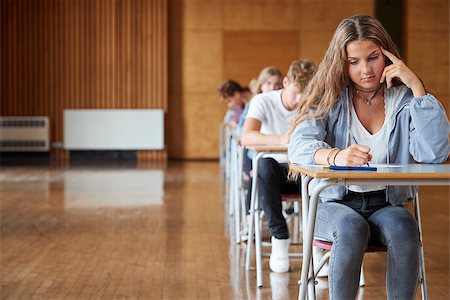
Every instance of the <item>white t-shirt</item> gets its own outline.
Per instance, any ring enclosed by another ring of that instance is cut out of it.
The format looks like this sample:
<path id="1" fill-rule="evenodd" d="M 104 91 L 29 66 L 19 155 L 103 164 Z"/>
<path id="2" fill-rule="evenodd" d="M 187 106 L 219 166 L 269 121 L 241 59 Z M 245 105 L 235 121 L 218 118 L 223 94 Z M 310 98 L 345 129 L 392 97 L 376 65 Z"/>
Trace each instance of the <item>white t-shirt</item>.
<path id="1" fill-rule="evenodd" d="M 352 101 L 350 101 L 350 113 L 351 117 L 350 124 L 350 132 L 354 144 L 356 140 L 358 144 L 368 146 L 370 149 L 370 154 L 372 154 L 372 159 L 371 164 L 387 164 L 387 156 L 389 135 L 393 126 L 395 109 L 407 91 L 407 87 L 402 85 L 398 87 L 393 87 L 389 89 L 385 89 L 384 95 L 385 99 L 385 119 L 383 125 L 379 131 L 373 134 L 370 134 L 360 121 L 354 108 Z M 349 185 L 349 190 L 357 192 L 364 192 L 381 190 L 386 189 L 386 186 L 367 186 Z"/>
<path id="2" fill-rule="evenodd" d="M 246 118 L 253 118 L 259 120 L 261 123 L 261 127 L 260 132 L 264 134 L 275 135 L 283 135 L 288 133 L 290 128 L 291 122 L 293 122 L 296 114 L 296 110 L 290 111 L 286 109 L 282 102 L 281 97 L 282 90 L 270 91 L 272 92 L 258 94 L 251 100 L 248 112 Z M 265 157 L 272 157 L 281 163 L 287 162 L 287 153 L 282 155 L 269 155 Z"/>

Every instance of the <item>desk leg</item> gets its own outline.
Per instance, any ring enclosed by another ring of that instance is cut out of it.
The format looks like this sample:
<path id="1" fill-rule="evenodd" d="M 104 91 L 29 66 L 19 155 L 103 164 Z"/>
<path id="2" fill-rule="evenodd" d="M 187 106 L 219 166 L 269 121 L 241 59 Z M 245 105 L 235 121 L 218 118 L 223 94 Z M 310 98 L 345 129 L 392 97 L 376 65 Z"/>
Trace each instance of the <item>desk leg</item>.
<path id="1" fill-rule="evenodd" d="M 225 129 L 225 188 L 227 192 L 227 195 L 228 201 L 230 201 L 230 179 L 231 159 L 231 132 L 230 130 L 227 126 Z M 231 206 L 232 204 L 231 202 L 228 202 L 228 211 L 229 215 L 232 215 L 233 211 Z"/>
<path id="2" fill-rule="evenodd" d="M 306 175 L 302 175 L 302 187 L 301 185 L 302 193 L 302 220 L 303 232 L 306 232 L 308 217 L 307 219 L 309 208 L 309 199 L 308 188 L 309 184 L 313 178 Z M 315 289 L 314 285 L 308 285 L 308 299 L 315 299 Z M 314 276 L 313 272 L 314 268 L 312 258 L 311 260 L 308 277 L 310 278 L 314 278 Z"/>
<path id="3" fill-rule="evenodd" d="M 236 140 L 236 164 L 235 169 L 236 167 L 235 188 L 235 193 L 234 197 L 235 203 L 235 207 L 234 209 L 236 217 L 235 218 L 235 224 L 236 242 L 238 245 L 241 241 L 241 230 L 243 226 L 241 226 L 245 220 L 245 218 L 242 218 L 242 214 L 241 210 L 242 208 L 241 204 L 242 200 L 241 196 L 242 188 L 242 182 L 243 178 L 242 173 L 242 158 L 243 152 L 242 147 Z"/>
<path id="4" fill-rule="evenodd" d="M 255 215 L 258 209 L 257 205 L 258 205 L 256 197 L 257 195 L 257 184 L 258 166 L 258 162 L 263 153 L 255 153 L 252 160 L 253 177 L 252 180 L 251 200 L 250 209 L 250 224 L 248 230 L 247 250 L 246 257 L 246 270 L 250 270 L 251 255 L 253 244 L 253 235 Z"/>
<path id="5" fill-rule="evenodd" d="M 302 174 L 301 179 L 301 186 L 302 208 L 302 225 L 303 237 L 306 231 L 309 202 L 308 186 L 310 182 L 313 178 Z"/>
<path id="6" fill-rule="evenodd" d="M 420 247 L 419 258 L 420 259 L 419 266 L 419 274 L 421 282 L 421 288 L 422 298 L 423 300 L 427 300 L 428 298 L 427 291 L 426 278 L 425 265 L 424 254 L 422 237 L 421 216 L 420 212 L 419 195 L 417 191 L 416 194 L 414 198 L 414 211 L 416 220 L 418 224 L 419 230 Z"/>
<path id="7" fill-rule="evenodd" d="M 260 216 L 258 212 L 258 189 L 256 190 L 255 201 L 254 217 L 255 223 L 254 221 L 255 235 L 255 245 L 256 267 L 256 275 L 257 287 L 262 287 L 263 285 L 262 274 L 262 248 L 261 250 L 262 237 L 260 229 L 261 226 L 260 221 Z"/>
<path id="8" fill-rule="evenodd" d="M 234 169 L 234 191 L 233 189 L 234 197 L 233 195 L 234 202 L 235 234 L 236 242 L 238 245 L 241 241 L 241 215 L 240 208 L 241 210 L 240 199 L 240 194 L 242 178 L 242 174 L 240 166 L 240 153 L 241 153 L 239 144 L 237 140 L 234 140 L 234 148 L 235 150 L 233 154 L 235 156 L 234 159 L 235 164 Z"/>
<path id="9" fill-rule="evenodd" d="M 300 288 L 298 300 L 306 299 L 307 284 L 309 287 L 310 293 L 310 297 L 314 298 L 314 276 L 310 273 L 315 271 L 312 270 L 312 246 L 315 223 L 316 214 L 318 201 L 320 192 L 327 187 L 336 184 L 333 180 L 325 180 L 316 187 L 311 195 L 310 199 L 308 215 L 307 226 L 306 230 L 304 231 L 303 252 L 303 258 L 301 276 Z M 310 278 L 307 276 L 310 275 Z"/>

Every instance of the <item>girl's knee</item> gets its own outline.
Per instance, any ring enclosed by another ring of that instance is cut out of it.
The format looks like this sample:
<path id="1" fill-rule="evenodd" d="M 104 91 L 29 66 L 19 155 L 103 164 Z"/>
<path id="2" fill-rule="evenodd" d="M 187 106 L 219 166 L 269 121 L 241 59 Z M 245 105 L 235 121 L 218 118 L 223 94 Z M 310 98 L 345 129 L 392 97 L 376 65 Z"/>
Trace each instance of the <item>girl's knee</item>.
<path id="1" fill-rule="evenodd" d="M 411 244 L 411 246 L 418 244 L 419 238 L 419 231 L 417 223 L 414 218 L 401 218 L 396 221 L 394 226 L 390 229 L 390 234 L 389 234 L 391 242 L 400 242 L 403 244 Z"/>
<path id="2" fill-rule="evenodd" d="M 340 240 L 341 242 L 350 243 L 354 243 L 362 245 L 367 245 L 370 235 L 370 227 L 366 220 L 358 214 L 351 214 L 353 215 L 348 215 L 342 218 L 339 223 L 335 238 Z"/>

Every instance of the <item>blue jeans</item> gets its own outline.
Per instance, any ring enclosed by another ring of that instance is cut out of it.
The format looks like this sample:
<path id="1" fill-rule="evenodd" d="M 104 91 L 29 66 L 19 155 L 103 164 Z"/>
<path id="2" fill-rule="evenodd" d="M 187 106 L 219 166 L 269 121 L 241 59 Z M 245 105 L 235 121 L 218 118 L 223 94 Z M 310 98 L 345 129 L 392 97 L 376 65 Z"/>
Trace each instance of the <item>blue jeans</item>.
<path id="1" fill-rule="evenodd" d="M 358 289 L 361 265 L 365 251 L 369 242 L 381 244 L 387 246 L 387 263 L 386 286 L 388 299 L 414 299 L 418 283 L 419 265 L 419 253 L 420 247 L 418 226 L 416 220 L 404 207 L 392 205 L 386 202 L 385 191 L 379 191 L 363 193 L 349 192 L 342 201 L 319 203 L 317 213 L 317 217 L 315 229 L 315 236 L 333 242 L 330 259 L 329 278 L 329 289 L 330 299 L 355 299 Z"/>

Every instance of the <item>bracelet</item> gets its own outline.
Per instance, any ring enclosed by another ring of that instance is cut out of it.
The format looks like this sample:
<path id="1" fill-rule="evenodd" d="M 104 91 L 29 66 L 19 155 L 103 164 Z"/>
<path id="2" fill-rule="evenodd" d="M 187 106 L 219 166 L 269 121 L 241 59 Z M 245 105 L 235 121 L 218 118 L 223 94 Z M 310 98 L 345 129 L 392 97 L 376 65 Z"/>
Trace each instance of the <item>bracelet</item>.
<path id="1" fill-rule="evenodd" d="M 340 150 L 337 148 L 332 148 L 328 154 L 326 158 L 326 161 L 328 165 L 332 165 L 331 164 L 329 161 L 330 158 L 332 153 L 336 150 Z"/>
<path id="2" fill-rule="evenodd" d="M 336 158 L 339 152 L 343 150 L 341 149 L 339 149 L 336 153 L 333 159 L 333 165 L 336 166 Z"/>

